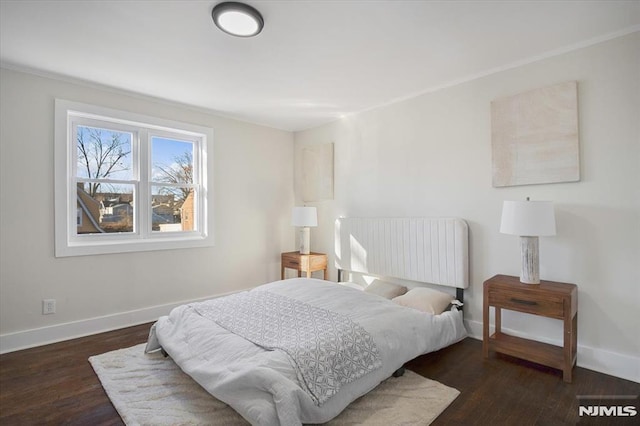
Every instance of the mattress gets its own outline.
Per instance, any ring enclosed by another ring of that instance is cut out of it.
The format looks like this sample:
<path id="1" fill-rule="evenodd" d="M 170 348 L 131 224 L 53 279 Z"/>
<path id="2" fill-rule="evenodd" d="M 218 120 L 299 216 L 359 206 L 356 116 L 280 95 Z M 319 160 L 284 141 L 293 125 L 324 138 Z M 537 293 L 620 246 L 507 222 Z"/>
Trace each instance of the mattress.
<path id="1" fill-rule="evenodd" d="M 467 336 L 462 320 L 462 313 L 454 309 L 439 315 L 432 315 L 413 309 L 400 306 L 382 297 L 327 281 L 305 278 L 299 278 L 273 282 L 257 287 L 250 292 L 265 291 L 291 299 L 347 317 L 365 330 L 373 338 L 381 360 L 381 366 L 348 383 L 343 384 L 333 396 L 320 403 L 305 391 L 294 361 L 285 351 L 267 349 L 231 332 L 214 321 L 200 314 L 198 304 L 183 305 L 172 310 L 168 316 L 162 317 L 153 325 L 146 350 L 164 349 L 180 368 L 216 398 L 228 404 L 253 425 L 299 425 L 303 423 L 324 423 L 336 416 L 352 401 L 372 390 L 406 362 L 420 355 L 443 348 Z"/>

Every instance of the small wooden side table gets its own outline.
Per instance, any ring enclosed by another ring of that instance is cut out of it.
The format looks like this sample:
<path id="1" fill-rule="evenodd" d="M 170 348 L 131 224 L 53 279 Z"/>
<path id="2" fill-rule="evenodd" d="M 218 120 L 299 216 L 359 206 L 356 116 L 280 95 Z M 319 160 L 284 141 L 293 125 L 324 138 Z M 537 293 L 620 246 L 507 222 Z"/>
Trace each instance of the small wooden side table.
<path id="1" fill-rule="evenodd" d="M 563 380 L 570 383 L 572 379 L 572 371 L 577 359 L 577 286 L 573 284 L 548 281 L 543 281 L 539 284 L 534 285 L 521 283 L 518 277 L 502 275 L 497 275 L 484 282 L 483 315 L 483 355 L 487 359 L 490 349 L 495 351 L 558 369 L 563 370 Z M 563 320 L 564 334 L 562 347 L 513 336 L 501 332 L 501 309 L 505 309 Z M 495 307 L 495 333 L 489 336 L 489 306 Z"/>
<path id="2" fill-rule="evenodd" d="M 302 272 L 306 272 L 306 277 L 311 279 L 312 272 L 319 271 L 324 271 L 323 277 L 324 281 L 328 279 L 327 262 L 327 254 L 311 252 L 310 254 L 302 254 L 296 251 L 294 252 L 281 253 L 281 279 L 285 279 L 285 268 L 294 269 L 298 271 L 298 277 L 302 277 Z"/>

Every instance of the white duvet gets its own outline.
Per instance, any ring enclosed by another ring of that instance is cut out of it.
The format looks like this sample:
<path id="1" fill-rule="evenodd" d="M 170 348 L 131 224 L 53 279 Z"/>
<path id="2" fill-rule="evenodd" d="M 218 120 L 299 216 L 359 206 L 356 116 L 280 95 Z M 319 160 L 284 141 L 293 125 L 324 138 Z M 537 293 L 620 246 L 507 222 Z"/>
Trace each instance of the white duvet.
<path id="1" fill-rule="evenodd" d="M 382 367 L 369 373 L 357 380 L 342 386 L 338 393 L 319 406 L 299 385 L 296 372 L 285 352 L 278 350 L 266 350 L 230 332 L 198 314 L 192 306 L 184 305 L 174 309 L 168 316 L 161 317 L 152 328 L 147 347 L 148 352 L 162 347 L 183 371 L 189 375 L 216 398 L 228 404 L 253 425 L 299 425 L 303 423 L 324 423 L 336 416 L 352 401 L 370 391 L 408 361 L 422 354 L 437 350 L 460 340 L 466 336 L 461 312 L 451 311 L 436 316 L 398 305 L 384 298 L 331 282 L 313 279 L 299 278 L 269 283 L 259 288 L 348 316 L 371 334 L 380 352 Z"/>

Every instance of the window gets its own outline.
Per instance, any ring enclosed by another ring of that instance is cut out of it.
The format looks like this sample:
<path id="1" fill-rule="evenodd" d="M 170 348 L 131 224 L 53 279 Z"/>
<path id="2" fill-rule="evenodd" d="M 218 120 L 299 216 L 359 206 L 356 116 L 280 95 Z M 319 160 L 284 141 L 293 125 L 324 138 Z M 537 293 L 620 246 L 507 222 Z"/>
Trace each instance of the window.
<path id="1" fill-rule="evenodd" d="M 208 128 L 56 99 L 55 171 L 56 257 L 95 254 L 208 246 L 214 244 L 208 225 L 212 222 L 207 209 L 207 144 L 212 142 L 212 130 Z"/>

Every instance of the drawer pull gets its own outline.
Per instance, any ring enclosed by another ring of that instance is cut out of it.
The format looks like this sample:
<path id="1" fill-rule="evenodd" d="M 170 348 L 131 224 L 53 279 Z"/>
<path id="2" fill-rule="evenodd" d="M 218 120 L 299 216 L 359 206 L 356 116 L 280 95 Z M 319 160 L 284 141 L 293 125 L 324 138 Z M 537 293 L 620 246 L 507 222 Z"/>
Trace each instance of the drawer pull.
<path id="1" fill-rule="evenodd" d="M 537 305 L 537 302 L 535 301 L 524 300 L 515 298 L 511 298 L 510 300 L 515 303 L 521 304 L 524 305 L 528 305 L 532 306 Z"/>

